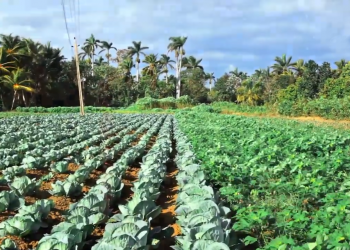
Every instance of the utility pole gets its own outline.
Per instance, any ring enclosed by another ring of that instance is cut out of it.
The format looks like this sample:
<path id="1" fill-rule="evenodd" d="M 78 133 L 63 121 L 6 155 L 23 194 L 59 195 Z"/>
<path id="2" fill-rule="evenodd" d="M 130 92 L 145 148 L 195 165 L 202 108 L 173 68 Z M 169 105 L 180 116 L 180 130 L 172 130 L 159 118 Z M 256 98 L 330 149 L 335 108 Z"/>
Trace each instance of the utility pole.
<path id="1" fill-rule="evenodd" d="M 79 62 L 78 51 L 78 47 L 77 42 L 75 37 L 74 38 L 75 59 L 76 61 L 77 77 L 77 82 L 79 93 L 80 110 L 80 114 L 83 116 L 85 115 L 84 110 L 84 104 L 83 99 L 82 88 L 80 74 Z"/>

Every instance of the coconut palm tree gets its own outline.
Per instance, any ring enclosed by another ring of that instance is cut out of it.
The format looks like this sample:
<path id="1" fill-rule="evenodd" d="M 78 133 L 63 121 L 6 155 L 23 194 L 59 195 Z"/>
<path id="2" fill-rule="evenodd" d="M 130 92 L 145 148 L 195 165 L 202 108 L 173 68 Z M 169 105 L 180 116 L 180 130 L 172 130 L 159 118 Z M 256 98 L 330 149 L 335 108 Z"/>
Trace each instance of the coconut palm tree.
<path id="1" fill-rule="evenodd" d="M 94 64 L 97 66 L 100 66 L 105 64 L 108 63 L 104 61 L 105 59 L 101 56 L 96 59 L 95 60 Z"/>
<path id="2" fill-rule="evenodd" d="M 25 85 L 33 82 L 33 81 L 27 78 L 27 73 L 22 69 L 18 68 L 12 71 L 11 71 L 9 75 L 6 75 L 2 77 L 2 81 L 4 85 L 13 89 L 14 93 L 11 109 L 12 111 L 16 99 L 19 99 L 20 91 L 22 94 L 23 101 L 26 106 L 27 106 L 27 101 L 25 97 L 25 92 L 27 92 L 31 93 L 35 92 L 34 88 Z"/>
<path id="3" fill-rule="evenodd" d="M 0 77 L 3 74 L 8 74 L 10 69 L 16 68 L 14 66 L 15 62 L 13 61 L 9 61 L 8 58 L 5 48 L 1 47 L 0 48 Z"/>
<path id="4" fill-rule="evenodd" d="M 105 56 L 106 56 L 108 65 L 110 65 L 110 61 L 111 57 L 110 51 L 113 50 L 117 51 L 117 48 L 113 46 L 113 43 L 109 43 L 105 41 L 101 41 L 101 45 L 99 46 L 103 49 L 99 52 L 99 54 L 105 51 L 107 52 Z"/>
<path id="5" fill-rule="evenodd" d="M 131 71 L 134 66 L 135 68 L 135 66 L 131 57 L 128 57 L 121 62 L 120 66 L 124 73 L 124 81 L 126 82 L 130 82 L 128 81 L 132 80 L 132 76 Z"/>
<path id="6" fill-rule="evenodd" d="M 128 49 L 129 50 L 128 53 L 131 57 L 136 56 L 135 60 L 136 64 L 136 82 L 139 82 L 139 76 L 140 74 L 139 69 L 140 59 L 140 55 L 146 56 L 143 50 L 149 49 L 149 47 L 142 47 L 141 45 L 141 41 L 137 42 L 134 41 L 132 42 L 133 46 L 129 46 Z"/>
<path id="7" fill-rule="evenodd" d="M 191 56 L 190 56 L 186 58 L 187 59 L 183 61 L 183 66 L 187 68 L 188 69 L 198 69 L 196 68 L 203 70 L 204 70 L 203 66 L 200 65 L 200 64 L 202 61 L 202 59 L 197 60 L 195 57 Z"/>
<path id="8" fill-rule="evenodd" d="M 91 36 L 87 39 L 85 40 L 84 47 L 88 49 L 86 50 L 89 51 L 91 56 L 91 65 L 92 75 L 94 75 L 94 58 L 96 49 L 100 47 L 101 40 L 95 39 L 95 38 L 93 34 L 91 34 Z"/>
<path id="9" fill-rule="evenodd" d="M 174 69 L 174 66 L 171 64 L 176 62 L 175 61 L 171 59 L 170 58 L 170 57 L 165 54 L 162 54 L 160 59 L 159 62 L 160 65 L 165 74 L 166 81 L 167 85 L 169 81 L 168 76 L 168 66 L 170 69 Z"/>
<path id="10" fill-rule="evenodd" d="M 36 43 L 29 40 L 25 41 L 26 46 L 24 46 L 25 54 L 30 56 L 28 56 L 21 61 L 25 62 L 24 68 L 27 73 L 28 71 L 29 78 L 33 80 L 34 84 L 34 89 L 36 90 L 37 104 L 41 105 L 40 104 L 42 96 L 47 95 L 50 88 L 50 84 L 55 81 L 61 72 L 62 68 L 62 61 L 64 60 L 64 56 L 61 53 L 61 49 L 53 48 L 50 43 L 45 44 L 40 46 Z"/>
<path id="11" fill-rule="evenodd" d="M 143 62 L 147 64 L 147 66 L 143 68 L 142 72 L 146 75 L 148 75 L 152 77 L 152 88 L 155 89 L 157 82 L 159 74 L 163 73 L 162 72 L 161 69 L 162 67 L 159 62 L 157 56 L 157 54 L 151 54 L 147 55 L 143 61 Z"/>
<path id="12" fill-rule="evenodd" d="M 92 55 L 92 51 L 90 47 L 83 47 L 81 48 L 83 52 L 80 52 L 78 55 L 81 60 L 85 60 L 86 56 L 88 59 L 90 64 L 91 62 L 91 58 L 97 54 Z"/>
<path id="13" fill-rule="evenodd" d="M 170 37 L 169 40 L 171 41 L 168 46 L 168 52 L 173 52 L 175 53 L 176 65 L 176 75 L 177 79 L 176 90 L 176 98 L 179 98 L 181 95 L 181 76 L 180 72 L 182 67 L 182 59 L 185 54 L 184 46 L 187 40 L 187 37 Z"/>
<path id="14" fill-rule="evenodd" d="M 301 77 L 303 75 L 305 68 L 305 64 L 303 59 L 300 59 L 296 61 L 295 66 L 294 64 L 291 68 L 294 70 L 297 77 Z"/>
<path id="15" fill-rule="evenodd" d="M 337 66 L 337 69 L 335 71 L 338 76 L 341 74 L 344 67 L 347 63 L 348 62 L 344 59 L 342 59 L 339 61 L 333 63 Z"/>
<path id="16" fill-rule="evenodd" d="M 287 57 L 286 54 L 283 54 L 282 57 L 280 57 L 276 56 L 274 60 L 277 62 L 273 65 L 270 67 L 272 68 L 274 73 L 279 74 L 287 73 L 290 68 L 297 65 L 296 64 L 295 62 L 290 62 L 292 61 L 292 57 Z"/>
<path id="17" fill-rule="evenodd" d="M 239 70 L 236 66 L 234 70 L 229 72 L 230 74 L 235 76 L 241 79 L 242 80 L 248 79 L 246 78 L 248 77 L 247 73 L 240 71 Z"/>

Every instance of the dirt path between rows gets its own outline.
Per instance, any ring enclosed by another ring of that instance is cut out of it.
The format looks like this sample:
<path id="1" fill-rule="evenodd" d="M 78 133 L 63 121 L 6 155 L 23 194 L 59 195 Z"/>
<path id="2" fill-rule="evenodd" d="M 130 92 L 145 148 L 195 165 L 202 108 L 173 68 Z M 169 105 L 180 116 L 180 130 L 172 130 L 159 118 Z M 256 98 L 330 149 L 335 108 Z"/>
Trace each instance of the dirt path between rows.
<path id="1" fill-rule="evenodd" d="M 161 214 L 151 222 L 152 227 L 159 226 L 163 229 L 169 227 L 172 229 L 172 235 L 160 240 L 160 244 L 158 249 L 165 250 L 172 250 L 171 246 L 175 245 L 175 237 L 181 234 L 180 226 L 176 222 L 176 212 L 175 214 L 176 206 L 176 202 L 178 194 L 179 187 L 176 178 L 177 173 L 179 171 L 174 161 L 175 157 L 177 153 L 176 151 L 175 142 L 173 141 L 171 154 L 170 158 L 166 164 L 167 168 L 165 178 L 161 187 L 161 194 L 157 200 L 156 199 L 156 204 L 162 208 Z"/>
<path id="2" fill-rule="evenodd" d="M 48 228 L 40 228 L 37 233 L 26 236 L 22 238 L 15 236 L 7 236 L 0 238 L 1 243 L 5 238 L 9 238 L 15 241 L 20 250 L 34 249 L 40 240 L 45 234 L 49 234 L 53 226 L 57 225 L 64 220 L 63 214 L 68 210 L 70 205 L 78 201 L 89 191 L 92 186 L 95 186 L 97 180 L 114 162 L 118 160 L 125 151 L 139 142 L 143 135 L 147 133 L 147 130 L 138 135 L 125 149 L 120 151 L 115 158 L 111 162 L 107 162 L 103 165 L 91 172 L 89 178 L 84 183 L 83 190 L 82 188 L 83 194 L 79 197 L 72 198 L 64 196 L 52 196 L 48 191 L 52 188 L 51 184 L 55 183 L 58 180 L 64 181 L 70 174 L 73 174 L 81 166 L 73 163 L 68 164 L 69 173 L 63 174 L 54 174 L 54 177 L 48 181 L 44 181 L 39 189 L 33 196 L 24 196 L 26 205 L 32 205 L 35 201 L 43 199 L 50 199 L 54 201 L 55 207 L 49 214 L 49 217 L 44 221 L 48 224 Z M 28 169 L 25 174 L 31 178 L 39 179 L 49 173 L 50 169 Z M 9 213 L 5 216 L 0 213 L 0 221 L 7 220 L 9 216 L 15 215 L 15 213 Z M 101 237 L 104 230 L 95 230 L 93 233 Z M 119 143 L 119 141 L 105 148 L 108 150 Z M 137 130 L 132 130 L 127 134 L 134 134 Z M 108 137 L 116 136 L 118 132 Z"/>
<path id="3" fill-rule="evenodd" d="M 350 120 L 336 120 L 326 119 L 322 117 L 312 116 L 291 117 L 279 115 L 277 114 L 257 114 L 251 113 L 235 112 L 228 110 L 224 110 L 223 109 L 222 114 L 231 115 L 237 115 L 249 117 L 264 118 L 270 118 L 283 119 L 292 120 L 300 122 L 313 123 L 311 124 L 326 126 L 333 127 L 339 129 L 350 129 Z"/>

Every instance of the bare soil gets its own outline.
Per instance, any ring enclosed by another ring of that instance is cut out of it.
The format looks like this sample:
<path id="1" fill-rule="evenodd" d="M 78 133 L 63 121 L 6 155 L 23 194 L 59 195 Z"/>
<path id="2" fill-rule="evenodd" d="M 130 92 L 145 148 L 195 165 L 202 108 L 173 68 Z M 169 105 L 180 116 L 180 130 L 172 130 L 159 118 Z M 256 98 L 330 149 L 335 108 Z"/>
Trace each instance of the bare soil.
<path id="1" fill-rule="evenodd" d="M 38 232 L 24 237 L 8 236 L 0 238 L 0 242 L 6 238 L 10 238 L 16 242 L 20 250 L 34 249 L 44 234 L 49 234 L 53 226 L 58 224 L 64 220 L 64 212 L 68 210 L 70 205 L 78 201 L 89 191 L 91 187 L 95 185 L 99 176 L 105 172 L 107 168 L 113 164 L 113 162 L 106 162 L 104 165 L 97 169 L 92 171 L 88 180 L 84 183 L 83 190 L 83 195 L 80 197 L 73 198 L 62 196 L 52 196 L 48 191 L 53 187 L 50 185 L 54 183 L 58 180 L 64 181 L 69 175 L 74 173 L 80 166 L 71 162 L 68 167 L 68 172 L 63 174 L 62 173 L 56 174 L 50 180 L 42 182 L 42 183 L 38 191 L 34 195 L 24 197 L 26 205 L 32 204 L 41 199 L 52 199 L 55 205 L 54 209 L 50 212 L 48 217 L 45 221 L 49 226 L 46 228 L 40 228 Z M 49 173 L 49 169 L 28 169 L 25 174 L 30 178 L 39 179 Z M 96 227 L 92 234 L 93 236 L 102 237 L 104 230 L 104 226 Z M 5 213 L 0 213 L 0 222 L 5 220 L 9 217 L 15 215 L 15 212 L 7 212 Z M 142 133 L 129 145 L 131 146 L 141 138 L 144 133 Z M 0 186 L 0 190 L 9 190 L 8 186 Z M 115 161 L 123 154 L 124 151 L 119 153 Z M 136 131 L 133 130 L 128 133 L 132 134 Z"/>
<path id="2" fill-rule="evenodd" d="M 162 207 L 162 210 L 160 215 L 152 221 L 152 227 L 159 226 L 163 228 L 170 226 L 172 228 L 173 232 L 170 238 L 161 239 L 159 249 L 166 250 L 172 250 L 171 246 L 175 244 L 175 237 L 181 234 L 181 230 L 180 226 L 176 222 L 176 212 L 175 214 L 176 206 L 176 202 L 178 194 L 179 187 L 176 178 L 176 176 L 179 170 L 178 170 L 174 161 L 176 154 L 175 144 L 173 141 L 173 148 L 170 159 L 167 163 L 167 171 L 165 179 L 162 186 L 161 193 L 160 197 L 157 199 L 156 204 Z"/>
<path id="3" fill-rule="evenodd" d="M 133 184 L 138 178 L 138 174 L 140 170 L 140 165 L 143 156 L 147 154 L 147 153 L 152 147 L 156 141 L 157 137 L 153 135 L 147 145 L 145 152 L 135 160 L 133 164 L 129 166 L 124 175 L 122 181 L 124 185 L 120 199 L 116 205 L 112 207 L 112 215 L 120 213 L 119 208 L 118 210 L 118 205 L 125 205 L 132 198 L 133 194 L 132 190 Z M 97 240 L 103 237 L 104 230 L 105 228 L 105 224 L 102 224 L 95 228 L 95 229 L 89 238 L 87 239 L 88 243 L 84 246 L 83 250 L 90 250 L 92 246 L 96 244 Z M 136 140 L 131 143 L 131 147 L 137 145 L 142 136 L 147 132 L 145 132 L 138 136 L 137 140 Z"/>

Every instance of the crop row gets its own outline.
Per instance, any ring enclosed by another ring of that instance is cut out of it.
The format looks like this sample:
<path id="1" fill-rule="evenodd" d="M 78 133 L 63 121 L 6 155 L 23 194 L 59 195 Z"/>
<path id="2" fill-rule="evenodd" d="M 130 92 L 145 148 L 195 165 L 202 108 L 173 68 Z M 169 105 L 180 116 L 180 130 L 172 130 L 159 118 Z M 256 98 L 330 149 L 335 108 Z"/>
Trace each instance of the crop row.
<path id="1" fill-rule="evenodd" d="M 98 143 L 105 139 L 110 135 L 117 132 L 122 128 L 124 128 L 127 123 L 132 123 L 133 119 L 120 119 L 120 122 L 115 122 L 118 120 L 111 120 L 109 124 L 103 124 L 102 127 L 94 126 L 90 126 L 90 123 L 87 123 L 79 129 L 74 130 L 70 133 L 67 134 L 70 136 L 60 141 L 61 135 L 41 133 L 37 135 L 40 139 L 33 142 L 25 141 L 17 141 L 16 144 L 10 145 L 4 142 L 0 143 L 4 148 L 0 149 L 0 169 L 15 165 L 22 164 L 32 165 L 34 167 L 41 166 L 44 162 L 55 161 L 54 157 L 57 157 L 60 153 L 68 155 L 82 148 L 87 145 L 91 145 L 91 143 Z M 34 157 L 42 157 L 38 161 L 34 160 Z M 91 119 L 92 121 L 96 123 L 96 119 Z M 65 131 L 61 131 L 60 133 L 65 133 Z M 141 121 L 140 117 L 137 118 Z"/>
<path id="2" fill-rule="evenodd" d="M 85 163 L 81 166 L 63 182 L 57 181 L 53 185 L 52 194 L 59 195 L 75 196 L 81 193 L 81 187 L 86 178 L 91 170 L 96 169 L 105 163 L 116 158 L 117 154 L 127 148 L 130 143 L 140 134 L 144 131 L 152 127 L 146 135 L 140 141 L 139 147 L 133 147 L 125 152 L 118 161 L 108 168 L 105 174 L 100 176 L 96 186 L 90 189 L 89 194 L 82 199 L 89 200 L 87 197 L 91 194 L 104 192 L 108 189 L 108 195 L 112 201 L 117 200 L 120 195 L 121 189 L 120 181 L 115 182 L 115 169 L 119 169 L 122 166 L 127 169 L 127 164 L 136 159 L 144 149 L 150 137 L 157 132 L 165 117 L 159 116 L 154 116 L 150 119 L 143 120 L 144 117 L 139 117 L 140 122 L 131 124 L 123 130 L 120 130 L 121 127 L 113 129 L 112 134 L 119 130 L 118 135 L 110 137 L 99 146 L 87 149 L 82 152 L 80 158 L 85 158 Z M 29 206 L 23 206 L 24 200 L 19 197 L 32 192 L 34 194 L 40 184 L 30 179 L 27 176 L 17 177 L 15 173 L 14 178 L 10 184 L 11 191 L 2 191 L 1 194 L 3 202 L 2 211 L 9 210 L 15 210 L 21 206 L 16 215 L 1 223 L 0 224 L 0 233 L 2 236 L 11 235 L 16 235 L 23 236 L 34 233 L 41 227 L 45 227 L 45 219 L 53 206 L 52 200 L 40 200 Z M 94 137 L 88 142 L 84 140 L 83 145 L 97 142 L 100 137 Z M 51 233 L 55 233 L 60 227 L 64 224 L 60 224 L 53 228 Z M 104 151 L 104 148 L 116 142 L 120 142 Z M 60 167 L 51 168 L 51 170 L 62 170 L 63 162 Z M 129 134 L 134 128 L 138 128 L 135 133 Z M 78 146 L 74 152 L 79 151 L 82 147 Z M 21 171 L 22 168 L 17 167 L 18 175 Z M 11 178 L 9 175 L 5 175 L 9 182 Z M 56 159 L 60 158 L 65 154 L 61 153 Z M 27 169 L 28 165 L 24 168 Z"/>
<path id="3" fill-rule="evenodd" d="M 206 185 L 205 175 L 198 163 L 191 144 L 183 133 L 179 129 L 177 122 L 174 122 L 174 135 L 177 145 L 177 151 L 176 162 L 179 172 L 176 178 L 179 186 L 179 192 L 177 202 L 176 217 L 181 228 L 181 236 L 176 237 L 178 244 L 172 248 L 176 250 L 188 250 L 195 249 L 202 250 L 213 249 L 228 250 L 238 246 L 235 234 L 230 228 L 231 224 L 229 219 L 230 209 L 221 204 L 219 193 L 215 193 L 212 187 Z"/>
<path id="4" fill-rule="evenodd" d="M 87 195 L 76 203 L 71 205 L 67 212 L 65 221 L 60 223 L 52 229 L 51 234 L 41 239 L 36 249 L 38 250 L 51 249 L 59 245 L 63 245 L 68 249 L 73 249 L 82 247 L 88 237 L 96 226 L 105 223 L 109 217 L 109 209 L 117 204 L 124 186 L 122 182 L 122 176 L 130 163 L 134 162 L 137 157 L 145 150 L 147 143 L 152 136 L 157 133 L 163 122 L 162 118 L 154 123 L 145 135 L 141 139 L 137 145 L 132 147 L 122 154 L 120 159 L 107 169 L 105 174 L 101 175 L 97 181 L 95 186 L 91 188 Z M 99 159 L 101 164 L 106 161 L 108 157 L 108 153 L 106 153 Z M 151 124 L 147 123 L 139 130 L 140 132 L 145 128 L 149 128 Z M 59 237 L 64 234 L 68 241 Z M 117 153 L 117 149 L 110 149 L 111 152 Z M 128 143 L 122 144 L 127 145 Z"/>
<path id="5" fill-rule="evenodd" d="M 349 227 L 350 216 L 349 183 L 350 158 L 349 154 L 350 144 L 350 137 L 347 131 L 336 130 L 330 128 L 277 119 L 260 119 L 236 116 L 228 116 L 212 114 L 196 114 L 192 112 L 187 114 L 178 114 L 177 118 L 183 130 L 193 143 L 196 153 L 202 161 L 202 166 L 210 181 L 220 188 L 222 194 L 230 204 L 231 208 L 234 212 L 234 218 L 233 228 L 248 247 L 273 250 L 276 249 L 349 249 L 350 244 Z"/>
<path id="6" fill-rule="evenodd" d="M 172 130 L 172 117 L 168 116 L 160 130 L 156 141 L 154 145 L 142 159 L 141 167 L 137 181 L 133 183 L 133 197 L 124 205 L 119 205 L 120 214 L 116 214 L 110 219 L 106 225 L 105 233 L 99 243 L 92 248 L 93 250 L 104 249 L 148 249 L 151 245 L 153 250 L 159 246 L 159 239 L 163 237 L 167 233 L 167 229 L 162 230 L 159 226 L 151 228 L 151 220 L 159 215 L 162 208 L 156 205 L 155 201 L 160 195 L 159 189 L 165 175 L 166 168 L 165 164 L 168 160 L 172 146 L 171 134 Z"/>

